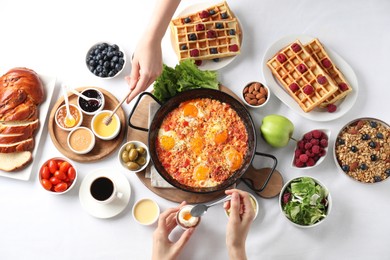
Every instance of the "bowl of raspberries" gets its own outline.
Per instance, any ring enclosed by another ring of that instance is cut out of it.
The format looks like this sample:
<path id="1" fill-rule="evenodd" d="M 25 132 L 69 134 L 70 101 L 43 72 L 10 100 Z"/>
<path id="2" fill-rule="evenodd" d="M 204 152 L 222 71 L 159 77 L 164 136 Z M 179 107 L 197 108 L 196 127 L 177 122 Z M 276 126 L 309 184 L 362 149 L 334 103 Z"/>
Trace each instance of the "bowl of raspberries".
<path id="1" fill-rule="evenodd" d="M 301 168 L 305 169 L 312 168 L 319 165 L 325 158 L 325 157 L 328 152 L 328 145 L 330 134 L 330 130 L 326 129 L 316 129 L 308 132 L 303 135 L 301 139 L 297 141 L 297 145 L 294 154 L 292 162 L 292 168 Z"/>

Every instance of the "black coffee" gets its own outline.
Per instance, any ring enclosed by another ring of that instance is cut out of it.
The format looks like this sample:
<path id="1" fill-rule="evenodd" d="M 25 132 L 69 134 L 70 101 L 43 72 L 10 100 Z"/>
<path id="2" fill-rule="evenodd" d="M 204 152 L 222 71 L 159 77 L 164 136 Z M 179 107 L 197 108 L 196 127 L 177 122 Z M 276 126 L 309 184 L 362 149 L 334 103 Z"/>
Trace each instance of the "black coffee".
<path id="1" fill-rule="evenodd" d="M 107 200 L 112 194 L 114 190 L 114 186 L 113 182 L 109 179 L 105 177 L 99 177 L 93 181 L 90 188 L 90 192 L 93 197 L 97 200 L 102 201 Z"/>

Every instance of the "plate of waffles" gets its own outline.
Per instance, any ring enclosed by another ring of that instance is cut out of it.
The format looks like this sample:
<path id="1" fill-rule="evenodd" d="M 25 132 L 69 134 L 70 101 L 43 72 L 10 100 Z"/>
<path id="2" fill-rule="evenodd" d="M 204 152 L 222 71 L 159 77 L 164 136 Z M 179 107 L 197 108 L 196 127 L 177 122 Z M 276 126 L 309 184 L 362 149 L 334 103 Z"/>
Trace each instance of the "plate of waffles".
<path id="1" fill-rule="evenodd" d="M 313 121 L 330 121 L 341 117 L 351 109 L 355 103 L 359 92 L 356 74 L 348 63 L 334 51 L 328 48 L 317 38 L 305 35 L 290 35 L 280 39 L 270 46 L 263 57 L 262 67 L 263 75 L 269 88 L 278 98 L 295 112 Z"/>
<path id="2" fill-rule="evenodd" d="M 228 65 L 240 54 L 241 50 L 243 36 L 243 32 L 238 19 L 231 10 L 226 1 L 215 4 L 210 4 L 210 1 L 189 6 L 185 8 L 174 18 L 170 21 L 170 37 L 172 46 L 177 56 L 179 61 L 186 59 L 193 59 L 201 70 L 218 70 Z"/>

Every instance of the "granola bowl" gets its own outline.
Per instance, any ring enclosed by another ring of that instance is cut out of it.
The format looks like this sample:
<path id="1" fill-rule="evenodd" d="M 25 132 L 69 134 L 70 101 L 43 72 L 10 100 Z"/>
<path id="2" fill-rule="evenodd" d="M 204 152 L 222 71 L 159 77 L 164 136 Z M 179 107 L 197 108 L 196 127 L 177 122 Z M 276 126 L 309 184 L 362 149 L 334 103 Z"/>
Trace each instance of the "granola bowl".
<path id="1" fill-rule="evenodd" d="M 390 126 L 386 122 L 375 118 L 365 117 L 356 119 L 346 124 L 339 132 L 335 140 L 333 155 L 336 163 L 341 172 L 355 180 L 362 183 L 375 183 L 384 181 L 390 177 Z"/>

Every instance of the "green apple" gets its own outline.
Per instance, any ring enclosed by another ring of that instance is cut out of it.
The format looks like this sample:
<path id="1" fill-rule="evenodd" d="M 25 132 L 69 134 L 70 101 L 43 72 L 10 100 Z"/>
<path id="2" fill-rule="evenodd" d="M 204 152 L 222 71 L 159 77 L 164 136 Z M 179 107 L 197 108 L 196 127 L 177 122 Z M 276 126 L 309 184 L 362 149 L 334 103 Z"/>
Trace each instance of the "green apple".
<path id="1" fill-rule="evenodd" d="M 283 116 L 275 114 L 271 114 L 263 118 L 262 123 L 260 129 L 262 136 L 266 142 L 270 145 L 274 147 L 279 148 L 283 147 L 287 145 L 294 131 L 294 124 L 287 118 Z"/>

